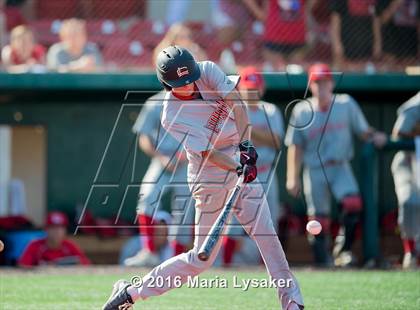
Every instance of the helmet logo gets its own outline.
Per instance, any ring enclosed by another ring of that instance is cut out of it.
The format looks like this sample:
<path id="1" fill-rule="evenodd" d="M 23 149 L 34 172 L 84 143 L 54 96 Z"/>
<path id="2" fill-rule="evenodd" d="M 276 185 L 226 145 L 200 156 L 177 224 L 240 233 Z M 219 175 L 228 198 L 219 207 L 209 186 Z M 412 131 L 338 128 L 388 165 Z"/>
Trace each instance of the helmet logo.
<path id="1" fill-rule="evenodd" d="M 190 74 L 189 73 L 188 68 L 184 66 L 185 67 L 178 67 L 177 72 L 178 77 L 182 77 L 182 76 Z"/>

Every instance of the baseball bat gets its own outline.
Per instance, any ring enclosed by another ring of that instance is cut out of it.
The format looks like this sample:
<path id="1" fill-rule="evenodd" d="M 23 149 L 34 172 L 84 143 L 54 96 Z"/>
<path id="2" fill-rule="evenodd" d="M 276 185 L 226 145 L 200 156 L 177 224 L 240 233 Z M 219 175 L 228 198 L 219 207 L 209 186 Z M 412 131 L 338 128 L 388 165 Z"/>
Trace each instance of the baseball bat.
<path id="1" fill-rule="evenodd" d="M 243 175 L 239 177 L 239 178 L 233 190 L 223 208 L 209 232 L 207 236 L 199 250 L 198 254 L 198 258 L 202 261 L 207 261 L 211 255 L 214 248 L 221 236 L 222 231 L 226 224 L 226 222 L 236 200 L 243 185 Z"/>

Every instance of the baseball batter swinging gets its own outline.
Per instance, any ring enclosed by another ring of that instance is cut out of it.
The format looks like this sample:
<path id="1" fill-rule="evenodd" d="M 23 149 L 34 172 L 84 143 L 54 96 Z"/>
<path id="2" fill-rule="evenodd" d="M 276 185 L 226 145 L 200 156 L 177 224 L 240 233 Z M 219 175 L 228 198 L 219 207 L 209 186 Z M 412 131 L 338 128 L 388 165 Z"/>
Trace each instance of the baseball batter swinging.
<path id="1" fill-rule="evenodd" d="M 272 222 L 268 205 L 261 184 L 251 182 L 256 178 L 257 172 L 256 163 L 258 155 L 250 140 L 250 125 L 245 105 L 236 90 L 237 79 L 227 77 L 215 63 L 208 61 L 196 62 L 188 50 L 178 46 L 170 46 L 161 51 L 157 60 L 157 75 L 167 91 L 165 98 L 161 123 L 164 128 L 176 139 L 182 142 L 187 154 L 188 164 L 188 182 L 195 201 L 196 210 L 195 217 L 195 237 L 193 249 L 167 260 L 143 277 L 141 287 L 135 287 L 127 281 L 121 280 L 116 282 L 110 297 L 104 306 L 104 310 L 127 309 L 138 300 L 160 295 L 177 286 L 173 281 L 178 278 L 183 284 L 191 277 L 199 274 L 211 266 L 221 245 L 220 239 L 207 262 L 198 259 L 198 251 L 221 210 L 228 195 L 237 181 L 239 175 L 243 175 L 245 184 L 236 206 L 241 211 L 233 213 L 258 246 L 271 278 L 276 279 L 287 279 L 291 285 L 277 288 L 279 299 L 282 309 L 292 310 L 303 309 L 303 301 L 298 283 L 291 272 L 283 250 L 277 236 Z M 151 287 L 149 282 L 158 277 L 165 279 L 163 286 Z M 238 147 L 240 152 L 238 161 Z"/>

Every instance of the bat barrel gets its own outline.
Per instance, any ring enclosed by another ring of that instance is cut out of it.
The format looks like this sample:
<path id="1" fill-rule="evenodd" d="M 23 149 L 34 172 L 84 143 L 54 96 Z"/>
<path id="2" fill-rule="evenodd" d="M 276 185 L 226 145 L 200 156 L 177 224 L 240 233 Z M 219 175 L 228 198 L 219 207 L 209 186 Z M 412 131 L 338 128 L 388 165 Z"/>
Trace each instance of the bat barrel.
<path id="1" fill-rule="evenodd" d="M 243 177 L 240 177 L 232 193 L 218 218 L 210 230 L 201 247 L 199 250 L 198 255 L 199 260 L 203 261 L 207 261 L 211 255 L 213 250 L 221 236 L 221 234 L 225 225 L 231 209 L 235 202 L 241 188 L 241 185 L 243 181 Z"/>

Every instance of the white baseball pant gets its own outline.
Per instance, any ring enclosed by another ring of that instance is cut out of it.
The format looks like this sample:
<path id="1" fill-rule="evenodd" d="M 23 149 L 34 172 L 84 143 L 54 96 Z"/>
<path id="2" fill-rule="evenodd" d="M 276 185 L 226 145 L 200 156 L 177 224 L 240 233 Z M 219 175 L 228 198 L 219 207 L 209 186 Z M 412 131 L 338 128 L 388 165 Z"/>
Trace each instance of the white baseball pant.
<path id="1" fill-rule="evenodd" d="M 167 280 L 159 287 L 148 285 L 155 279 L 160 278 L 172 280 L 176 277 L 183 283 L 187 282 L 189 278 L 197 275 L 209 268 L 214 261 L 221 246 L 220 239 L 208 261 L 199 261 L 197 254 L 212 225 L 221 211 L 229 193 L 233 188 L 237 179 L 236 174 L 230 173 L 227 178 L 225 183 L 212 184 L 204 183 L 194 185 L 192 191 L 196 206 L 194 247 L 188 252 L 172 257 L 155 268 L 143 278 L 143 285 L 138 288 L 138 297 L 144 299 L 162 294 L 175 287 Z M 282 247 L 273 226 L 267 201 L 261 184 L 250 184 L 245 185 L 237 202 L 234 214 L 252 239 L 256 242 L 271 278 L 291 283 L 290 287 L 277 287 L 278 295 L 282 309 L 292 310 L 299 309 L 297 305 L 303 305 L 303 301 L 298 283 L 291 272 Z"/>

